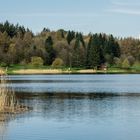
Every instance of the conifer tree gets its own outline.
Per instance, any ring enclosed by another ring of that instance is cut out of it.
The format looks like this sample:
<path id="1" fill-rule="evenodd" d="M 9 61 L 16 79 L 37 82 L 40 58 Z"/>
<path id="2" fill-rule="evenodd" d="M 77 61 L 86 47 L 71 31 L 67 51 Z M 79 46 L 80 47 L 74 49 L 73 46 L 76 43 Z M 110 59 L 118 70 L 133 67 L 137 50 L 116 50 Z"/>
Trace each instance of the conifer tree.
<path id="1" fill-rule="evenodd" d="M 69 45 L 70 45 L 71 41 L 75 38 L 75 33 L 72 31 L 68 31 L 67 36 L 66 38 Z"/>
<path id="2" fill-rule="evenodd" d="M 46 40 L 45 43 L 45 47 L 48 54 L 48 56 L 46 56 L 46 60 L 45 64 L 51 65 L 55 58 L 55 52 L 53 48 L 53 41 L 50 35 Z"/>

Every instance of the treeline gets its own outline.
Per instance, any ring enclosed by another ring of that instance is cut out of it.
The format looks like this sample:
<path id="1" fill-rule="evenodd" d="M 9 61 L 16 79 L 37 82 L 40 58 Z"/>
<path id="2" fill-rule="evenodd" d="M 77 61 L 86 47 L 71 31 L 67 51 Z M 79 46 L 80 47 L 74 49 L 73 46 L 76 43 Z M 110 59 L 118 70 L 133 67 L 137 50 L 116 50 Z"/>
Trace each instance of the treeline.
<path id="1" fill-rule="evenodd" d="M 99 34 L 93 34 L 83 35 L 82 33 L 71 31 L 66 31 L 62 29 L 55 31 L 50 31 L 49 29 L 45 28 L 39 33 L 35 35 L 27 27 L 27 29 L 23 26 L 15 25 L 11 24 L 7 21 L 4 23 L 0 23 L 0 66 L 9 66 L 14 64 L 29 65 L 44 65 L 56 67 L 66 66 L 67 67 L 95 68 L 99 68 L 103 65 L 111 66 L 124 67 L 132 66 L 139 62 L 140 58 L 140 41 L 136 39 L 130 38 L 122 39 L 114 38 L 113 35 Z"/>

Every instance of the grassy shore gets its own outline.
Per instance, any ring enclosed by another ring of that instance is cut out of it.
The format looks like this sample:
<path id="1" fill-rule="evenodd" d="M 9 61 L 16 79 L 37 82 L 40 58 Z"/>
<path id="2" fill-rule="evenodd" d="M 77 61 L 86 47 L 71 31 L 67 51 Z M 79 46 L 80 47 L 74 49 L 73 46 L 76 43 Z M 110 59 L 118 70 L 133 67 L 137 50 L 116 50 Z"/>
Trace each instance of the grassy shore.
<path id="1" fill-rule="evenodd" d="M 7 68 L 7 74 L 122 74 L 129 73 L 131 74 L 136 73 L 140 73 L 140 68 L 134 68 L 124 69 L 112 67 L 107 69 L 108 70 L 96 70 L 92 69 L 76 68 L 70 68 L 72 69 L 64 67 L 58 68 L 54 68 L 46 66 L 37 67 L 31 66 L 14 65 Z M 6 68 L 2 68 L 3 70 Z"/>

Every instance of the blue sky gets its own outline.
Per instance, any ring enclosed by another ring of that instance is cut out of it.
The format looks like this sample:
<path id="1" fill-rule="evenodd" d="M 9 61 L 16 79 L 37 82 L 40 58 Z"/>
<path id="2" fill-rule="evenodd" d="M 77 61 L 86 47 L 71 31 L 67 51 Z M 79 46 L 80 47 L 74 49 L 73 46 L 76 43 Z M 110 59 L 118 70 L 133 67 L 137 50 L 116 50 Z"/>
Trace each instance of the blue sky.
<path id="1" fill-rule="evenodd" d="M 66 30 L 71 30 L 80 31 L 84 33 L 95 32 L 100 33 L 98 32 L 103 32 L 108 34 L 112 34 L 116 36 L 125 37 L 129 36 L 138 37 L 140 34 L 140 0 L 0 0 L 0 22 L 7 20 L 13 23 L 18 23 L 27 27 L 31 29 L 36 33 L 40 31 L 46 26 L 52 30 L 56 30 L 62 28 Z"/>

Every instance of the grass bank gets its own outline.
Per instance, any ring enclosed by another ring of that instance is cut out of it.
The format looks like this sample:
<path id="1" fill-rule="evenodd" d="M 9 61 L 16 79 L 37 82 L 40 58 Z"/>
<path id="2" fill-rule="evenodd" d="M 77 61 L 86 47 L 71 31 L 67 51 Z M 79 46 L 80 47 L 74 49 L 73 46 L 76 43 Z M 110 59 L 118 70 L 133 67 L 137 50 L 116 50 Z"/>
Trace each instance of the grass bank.
<path id="1" fill-rule="evenodd" d="M 38 67 L 26 65 L 27 66 L 18 65 L 15 65 L 8 67 L 7 72 L 7 74 L 122 74 L 129 73 L 131 74 L 140 73 L 140 67 L 134 68 L 124 69 L 113 67 L 108 68 L 106 71 L 104 70 L 84 69 L 86 68 L 71 68 L 71 69 L 67 67 L 55 68 L 53 68 L 49 66 L 44 66 Z"/>

